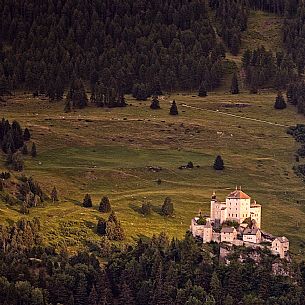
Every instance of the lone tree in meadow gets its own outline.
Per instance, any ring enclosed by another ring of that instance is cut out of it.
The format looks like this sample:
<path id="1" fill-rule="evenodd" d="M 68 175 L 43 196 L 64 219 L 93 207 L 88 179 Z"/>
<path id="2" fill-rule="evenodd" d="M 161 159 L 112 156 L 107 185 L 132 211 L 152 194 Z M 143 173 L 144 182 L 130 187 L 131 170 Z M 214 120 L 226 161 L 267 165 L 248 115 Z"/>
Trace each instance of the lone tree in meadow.
<path id="1" fill-rule="evenodd" d="M 284 109 L 288 106 L 287 105 L 282 94 L 280 93 L 278 93 L 274 106 L 275 109 L 280 110 Z"/>
<path id="2" fill-rule="evenodd" d="M 199 88 L 198 96 L 201 97 L 206 97 L 207 95 L 207 91 L 206 86 L 204 82 L 202 82 Z"/>
<path id="3" fill-rule="evenodd" d="M 214 163 L 213 168 L 216 170 L 223 170 L 224 168 L 224 162 L 221 156 L 219 155 L 218 155 L 215 160 Z"/>
<path id="4" fill-rule="evenodd" d="M 166 197 L 163 204 L 161 208 L 162 214 L 165 216 L 172 216 L 174 212 L 174 207 L 172 201 L 170 197 Z"/>
<path id="5" fill-rule="evenodd" d="M 231 85 L 231 93 L 234 94 L 239 94 L 239 88 L 237 75 L 236 71 L 233 75 Z"/>
<path id="6" fill-rule="evenodd" d="M 86 194 L 83 200 L 83 207 L 90 208 L 88 207 L 92 207 L 92 200 L 90 195 L 88 194 Z"/>
<path id="7" fill-rule="evenodd" d="M 173 100 L 170 110 L 170 115 L 178 115 L 178 110 L 175 100 Z"/>
<path id="8" fill-rule="evenodd" d="M 154 110 L 159 109 L 160 109 L 160 106 L 159 101 L 157 96 L 153 96 L 152 101 L 150 107 L 150 108 Z"/>
<path id="9" fill-rule="evenodd" d="M 54 186 L 51 193 L 51 199 L 53 203 L 54 203 L 59 201 L 58 197 L 58 193 L 56 187 Z"/>
<path id="10" fill-rule="evenodd" d="M 107 196 L 103 196 L 100 203 L 99 207 L 99 211 L 103 213 L 106 213 L 111 212 L 111 205 L 108 197 Z"/>
<path id="11" fill-rule="evenodd" d="M 28 128 L 25 128 L 24 130 L 23 137 L 24 141 L 29 141 L 31 137 L 30 133 Z"/>
<path id="12" fill-rule="evenodd" d="M 35 143 L 33 143 L 32 146 L 31 151 L 31 155 L 32 157 L 36 157 L 37 155 L 37 151 Z"/>

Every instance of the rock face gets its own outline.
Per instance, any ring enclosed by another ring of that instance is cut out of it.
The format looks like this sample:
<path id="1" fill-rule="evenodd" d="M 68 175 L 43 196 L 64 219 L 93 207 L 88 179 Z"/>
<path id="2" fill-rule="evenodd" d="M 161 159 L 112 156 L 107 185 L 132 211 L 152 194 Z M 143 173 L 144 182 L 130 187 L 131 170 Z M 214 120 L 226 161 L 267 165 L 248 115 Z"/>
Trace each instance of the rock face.
<path id="1" fill-rule="evenodd" d="M 266 247 L 263 248 L 258 246 L 258 247 L 247 248 L 243 247 L 237 247 L 231 244 L 221 243 L 219 250 L 219 261 L 227 265 L 228 265 L 235 261 L 242 264 L 250 260 L 254 262 L 254 263 L 258 265 L 262 263 L 268 256 L 268 260 L 272 258 L 271 268 L 270 272 L 271 272 L 275 275 L 286 276 L 291 277 L 294 275 L 291 264 L 291 258 L 289 257 L 282 259 L 277 255 L 273 255 L 271 251 Z"/>

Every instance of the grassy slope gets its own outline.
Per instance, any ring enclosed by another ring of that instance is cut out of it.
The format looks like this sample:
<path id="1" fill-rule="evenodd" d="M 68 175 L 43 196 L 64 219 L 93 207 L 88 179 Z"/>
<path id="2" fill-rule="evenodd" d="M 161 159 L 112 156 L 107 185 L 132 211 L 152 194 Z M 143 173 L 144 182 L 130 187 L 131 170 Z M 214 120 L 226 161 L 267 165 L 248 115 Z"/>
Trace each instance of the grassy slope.
<path id="1" fill-rule="evenodd" d="M 227 86 L 220 92 L 211 94 L 206 98 L 200 98 L 190 95 L 178 95 L 166 96 L 161 102 L 161 111 L 149 110 L 149 102 L 141 103 L 129 98 L 131 106 L 124 109 L 97 109 L 92 107 L 69 114 L 62 114 L 63 103 L 52 103 L 21 94 L 11 99 L 1 110 L 2 115 L 10 119 L 16 119 L 31 129 L 38 148 L 38 158 L 26 158 L 26 174 L 34 176 L 45 187 L 50 190 L 54 184 L 59 189 L 61 201 L 58 205 L 32 209 L 30 216 L 40 216 L 43 226 L 45 239 L 55 245 L 67 245 L 74 249 L 84 244 L 87 239 L 99 240 L 95 230 L 95 224 L 101 215 L 96 209 L 102 195 L 108 194 L 112 204 L 126 230 L 129 241 L 138 236 L 149 236 L 164 230 L 171 236 L 182 237 L 189 226 L 190 220 L 199 210 L 208 213 L 211 193 L 215 190 L 222 200 L 235 185 L 242 185 L 246 192 L 263 205 L 263 229 L 275 234 L 288 236 L 291 240 L 294 253 L 298 254 L 300 242 L 305 239 L 305 206 L 299 203 L 305 198 L 304 183 L 292 172 L 293 156 L 297 146 L 293 139 L 285 133 L 285 127 L 225 115 L 221 112 L 288 125 L 304 121 L 303 117 L 296 114 L 295 109 L 291 107 L 281 112 L 273 109 L 274 93 L 262 93 L 256 96 L 245 93 L 235 96 L 224 93 L 229 90 Z M 172 197 L 176 209 L 175 217 L 170 219 L 164 218 L 158 214 L 158 208 L 167 195 Z M 16 208 L 0 204 L 0 222 L 7 222 L 21 218 Z M 151 202 L 155 208 L 153 215 L 146 218 L 137 212 L 143 200 Z M 216 173 L 211 167 L 216 154 L 221 154 L 225 161 L 226 171 Z M 95 205 L 93 209 L 84 209 L 78 204 L 87 192 L 92 194 Z M 180 114 L 177 118 L 168 115 L 169 104 L 174 98 L 177 102 Z M 190 161 L 201 166 L 192 170 L 178 170 L 179 166 Z M 162 171 L 158 173 L 149 172 L 145 166 L 162 166 Z M 202 108 L 203 111 L 182 107 L 183 103 Z M 245 103 L 247 107 L 232 107 L 237 103 Z M 158 178 L 162 179 L 162 185 L 155 183 Z"/>

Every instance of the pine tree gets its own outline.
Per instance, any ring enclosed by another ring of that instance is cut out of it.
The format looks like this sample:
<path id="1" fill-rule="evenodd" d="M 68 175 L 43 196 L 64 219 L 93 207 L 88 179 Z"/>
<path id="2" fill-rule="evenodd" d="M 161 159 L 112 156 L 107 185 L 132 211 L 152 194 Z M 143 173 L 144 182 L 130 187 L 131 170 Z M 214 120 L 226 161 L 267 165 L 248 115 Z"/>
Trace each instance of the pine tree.
<path id="1" fill-rule="evenodd" d="M 79 278 L 74 296 L 74 304 L 77 305 L 87 305 L 88 298 L 87 297 L 87 281 L 84 275 L 82 273 L 80 277 L 81 278 Z"/>
<path id="2" fill-rule="evenodd" d="M 111 211 L 111 205 L 108 197 L 107 196 L 103 196 L 105 197 L 102 197 L 99 207 L 99 211 L 103 213 L 107 213 Z"/>
<path id="3" fill-rule="evenodd" d="M 31 155 L 34 159 L 37 155 L 37 152 L 35 143 L 32 144 L 31 153 Z"/>
<path id="4" fill-rule="evenodd" d="M 106 235 L 106 221 L 104 219 L 100 219 L 98 220 L 97 229 L 97 233 L 101 235 Z"/>
<path id="5" fill-rule="evenodd" d="M 60 201 L 58 199 L 58 193 L 56 187 L 54 186 L 51 193 L 51 197 L 52 203 Z"/>
<path id="6" fill-rule="evenodd" d="M 173 100 L 170 110 L 170 115 L 178 115 L 178 110 L 175 100 Z"/>
<path id="7" fill-rule="evenodd" d="M 174 207 L 172 201 L 170 197 L 166 197 L 163 204 L 161 208 L 162 214 L 165 216 L 172 216 L 174 212 Z"/>
<path id="8" fill-rule="evenodd" d="M 28 155 L 28 149 L 26 144 L 24 142 L 24 144 L 21 151 L 23 155 Z"/>
<path id="9" fill-rule="evenodd" d="M 275 105 L 274 103 L 274 108 L 280 110 L 284 109 L 288 106 L 287 105 L 282 94 L 280 93 L 279 92 L 276 98 Z"/>
<path id="10" fill-rule="evenodd" d="M 24 130 L 23 137 L 24 141 L 29 141 L 31 137 L 31 136 L 30 132 L 28 128 L 25 128 Z"/>
<path id="11" fill-rule="evenodd" d="M 10 148 L 9 148 L 7 152 L 6 163 L 6 165 L 8 165 L 12 164 L 13 158 L 13 154 Z"/>
<path id="12" fill-rule="evenodd" d="M 239 94 L 239 88 L 237 75 L 236 71 L 233 75 L 231 85 L 231 93 L 234 94 Z"/>
<path id="13" fill-rule="evenodd" d="M 120 292 L 119 300 L 118 304 L 121 305 L 135 305 L 135 301 L 133 295 L 132 296 L 132 291 L 129 286 L 126 282 L 124 282 L 121 287 Z"/>
<path id="14" fill-rule="evenodd" d="M 153 96 L 152 101 L 150 107 L 150 108 L 154 110 L 159 109 L 160 109 L 160 106 L 159 101 L 157 96 Z"/>
<path id="15" fill-rule="evenodd" d="M 95 286 L 93 284 L 93 286 L 90 292 L 88 300 L 88 305 L 98 305 L 98 297 Z"/>
<path id="16" fill-rule="evenodd" d="M 207 95 L 207 91 L 206 86 L 204 82 L 202 82 L 199 89 L 198 96 L 202 97 L 206 97 Z"/>
<path id="17" fill-rule="evenodd" d="M 88 194 L 86 194 L 83 200 L 83 207 L 84 207 L 88 208 L 93 206 L 92 203 L 91 196 Z"/>
<path id="18" fill-rule="evenodd" d="M 22 171 L 24 167 L 24 162 L 22 156 L 22 154 L 19 151 L 15 152 L 12 156 L 12 166 L 13 170 L 18 171 Z"/>
<path id="19" fill-rule="evenodd" d="M 224 163 L 222 157 L 219 155 L 218 155 L 215 160 L 214 163 L 213 168 L 216 170 L 223 170 L 224 168 Z"/>
<path id="20" fill-rule="evenodd" d="M 80 79 L 74 79 L 71 83 L 70 87 L 67 94 L 66 101 L 72 103 L 73 107 L 77 108 L 81 108 L 79 109 L 86 107 L 88 104 L 88 100 L 83 83 Z"/>

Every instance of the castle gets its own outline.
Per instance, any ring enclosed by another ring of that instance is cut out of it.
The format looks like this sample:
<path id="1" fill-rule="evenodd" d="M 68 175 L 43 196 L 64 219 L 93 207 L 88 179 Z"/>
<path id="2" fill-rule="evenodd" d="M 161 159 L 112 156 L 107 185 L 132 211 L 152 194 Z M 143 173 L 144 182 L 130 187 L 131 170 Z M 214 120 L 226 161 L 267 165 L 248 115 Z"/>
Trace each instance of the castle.
<path id="1" fill-rule="evenodd" d="M 262 206 L 254 200 L 240 189 L 237 188 L 229 194 L 224 202 L 218 200 L 214 191 L 211 200 L 209 217 L 203 217 L 200 212 L 199 216 L 192 219 L 190 228 L 193 236 L 202 238 L 204 243 L 215 242 L 225 242 L 240 246 L 259 246 L 263 247 L 267 246 L 274 254 L 278 254 L 281 258 L 285 258 L 289 249 L 289 240 L 285 237 L 275 237 L 261 230 L 261 216 Z"/>

